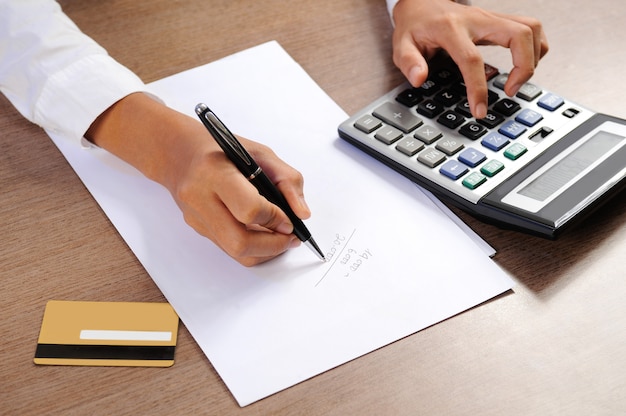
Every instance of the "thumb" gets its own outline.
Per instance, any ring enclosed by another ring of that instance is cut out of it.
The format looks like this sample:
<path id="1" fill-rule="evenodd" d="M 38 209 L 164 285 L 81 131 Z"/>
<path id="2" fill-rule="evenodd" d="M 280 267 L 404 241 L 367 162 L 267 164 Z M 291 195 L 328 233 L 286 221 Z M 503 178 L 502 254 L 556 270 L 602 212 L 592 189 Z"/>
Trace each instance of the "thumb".
<path id="1" fill-rule="evenodd" d="M 411 41 L 408 39 L 402 42 L 399 42 L 396 48 L 394 48 L 394 62 L 404 75 L 412 86 L 417 87 L 421 86 L 426 80 L 428 76 L 428 63 L 417 46 Z"/>
<path id="2" fill-rule="evenodd" d="M 402 70 L 410 84 L 415 87 L 419 87 L 427 80 L 428 74 L 428 66 L 425 60 L 422 55 L 418 53 L 416 57 L 415 62 L 410 65 L 407 70 Z"/>
<path id="3" fill-rule="evenodd" d="M 262 206 L 262 208 L 257 211 L 254 219 L 249 223 L 254 224 L 279 233 L 288 235 L 293 233 L 293 225 L 283 210 L 276 205 L 265 198 L 260 197 L 264 199 Z"/>

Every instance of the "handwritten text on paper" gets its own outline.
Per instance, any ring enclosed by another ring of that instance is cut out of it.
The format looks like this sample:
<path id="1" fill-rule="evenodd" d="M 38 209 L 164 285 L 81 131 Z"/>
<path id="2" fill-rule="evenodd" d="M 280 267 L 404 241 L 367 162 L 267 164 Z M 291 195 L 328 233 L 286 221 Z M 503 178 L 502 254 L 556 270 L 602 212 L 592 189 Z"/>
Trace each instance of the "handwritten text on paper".
<path id="1" fill-rule="evenodd" d="M 336 234 L 331 247 L 326 254 L 326 259 L 329 267 L 322 277 L 318 281 L 315 286 L 317 286 L 329 275 L 331 271 L 338 271 L 344 278 L 348 278 L 359 270 L 373 255 L 369 248 L 361 249 L 357 249 L 350 245 L 350 244 L 356 232 L 355 228 L 350 235 Z"/>

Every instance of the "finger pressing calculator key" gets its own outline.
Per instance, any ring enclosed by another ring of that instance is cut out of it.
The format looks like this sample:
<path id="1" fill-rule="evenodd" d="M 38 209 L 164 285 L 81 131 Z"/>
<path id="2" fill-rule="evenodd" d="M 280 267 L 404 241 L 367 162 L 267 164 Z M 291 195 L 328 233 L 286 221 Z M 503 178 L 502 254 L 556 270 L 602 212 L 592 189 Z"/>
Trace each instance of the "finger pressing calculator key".
<path id="1" fill-rule="evenodd" d="M 456 205 L 483 220 L 543 237 L 554 238 L 625 187 L 626 177 L 626 121 L 587 109 L 533 83 L 525 83 L 514 97 L 507 97 L 502 90 L 509 75 L 488 64 L 484 68 L 489 90 L 487 117 L 476 120 L 471 114 L 461 73 L 449 57 L 441 53 L 429 65 L 429 78 L 421 87 L 413 88 L 407 83 L 399 86 L 362 109 L 339 126 L 340 136 L 434 193 L 444 200 Z"/>

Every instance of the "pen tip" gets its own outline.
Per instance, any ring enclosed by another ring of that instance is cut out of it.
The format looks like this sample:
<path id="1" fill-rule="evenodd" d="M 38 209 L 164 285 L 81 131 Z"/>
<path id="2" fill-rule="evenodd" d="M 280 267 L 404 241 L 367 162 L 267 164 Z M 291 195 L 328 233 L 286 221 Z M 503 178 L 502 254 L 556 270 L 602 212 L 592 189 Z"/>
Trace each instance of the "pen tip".
<path id="1" fill-rule="evenodd" d="M 321 261 L 326 262 L 326 259 L 323 253 L 312 237 L 305 241 L 305 245 L 307 245 L 318 257 Z"/>

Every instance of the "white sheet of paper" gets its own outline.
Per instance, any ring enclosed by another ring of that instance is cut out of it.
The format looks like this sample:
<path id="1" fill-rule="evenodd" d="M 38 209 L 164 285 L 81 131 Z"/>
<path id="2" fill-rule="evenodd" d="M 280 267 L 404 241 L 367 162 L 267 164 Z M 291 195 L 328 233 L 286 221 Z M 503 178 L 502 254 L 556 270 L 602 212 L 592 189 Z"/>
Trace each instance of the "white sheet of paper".
<path id="1" fill-rule="evenodd" d="M 479 246 L 484 253 L 490 257 L 495 256 L 496 250 L 483 239 L 472 229 L 465 223 L 440 200 L 432 193 L 418 185 L 415 185 L 437 206 L 464 232 Z"/>
<path id="2" fill-rule="evenodd" d="M 330 261 L 322 263 L 303 245 L 266 264 L 251 268 L 241 266 L 186 225 L 168 192 L 104 150 L 83 149 L 65 139 L 50 135 L 173 307 L 242 407 L 420 330 L 496 296 L 512 287 L 512 282 L 457 225 L 409 181 L 338 138 L 336 128 L 347 116 L 276 42 L 269 42 L 223 59 L 152 83 L 150 88 L 170 106 L 195 117 L 194 106 L 203 101 L 236 133 L 270 145 L 280 157 L 302 172 L 305 178 L 305 194 L 314 216 L 305 222 Z"/>

